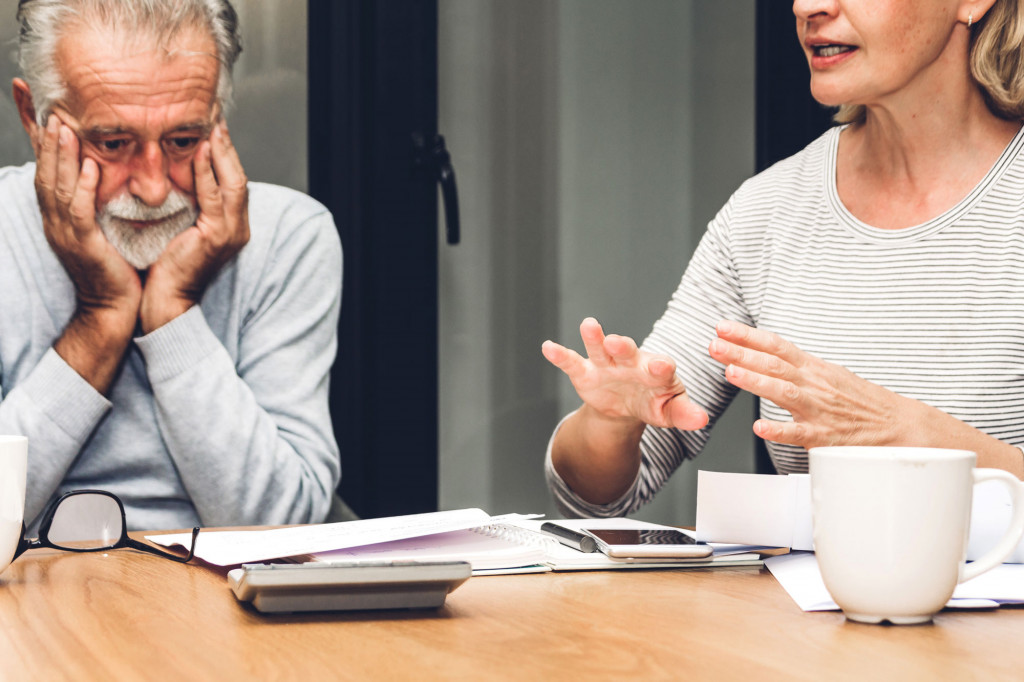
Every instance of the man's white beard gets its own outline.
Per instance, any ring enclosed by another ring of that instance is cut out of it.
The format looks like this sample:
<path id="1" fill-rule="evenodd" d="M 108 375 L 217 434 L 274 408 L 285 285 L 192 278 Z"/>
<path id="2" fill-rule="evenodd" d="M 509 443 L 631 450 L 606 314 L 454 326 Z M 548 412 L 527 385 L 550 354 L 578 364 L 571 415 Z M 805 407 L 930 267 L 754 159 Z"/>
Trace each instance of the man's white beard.
<path id="1" fill-rule="evenodd" d="M 126 192 L 109 201 L 98 213 L 97 220 L 102 231 L 114 248 L 136 269 L 144 270 L 157 260 L 172 239 L 195 223 L 198 212 L 187 195 L 173 189 L 160 207 L 151 207 Z M 127 221 L 162 221 L 143 228 L 137 228 Z"/>

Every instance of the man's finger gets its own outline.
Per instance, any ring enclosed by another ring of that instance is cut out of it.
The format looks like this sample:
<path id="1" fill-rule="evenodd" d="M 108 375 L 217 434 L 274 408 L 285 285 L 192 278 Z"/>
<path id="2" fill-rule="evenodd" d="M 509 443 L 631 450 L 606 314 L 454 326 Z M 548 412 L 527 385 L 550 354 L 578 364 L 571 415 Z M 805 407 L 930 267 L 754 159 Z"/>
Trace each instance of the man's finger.
<path id="1" fill-rule="evenodd" d="M 46 127 L 42 129 L 36 168 L 35 185 L 41 209 L 45 215 L 53 213 L 55 206 L 53 193 L 57 183 L 58 136 L 60 123 L 56 116 L 50 115 L 47 121 Z"/>
<path id="2" fill-rule="evenodd" d="M 201 213 L 216 219 L 223 218 L 224 210 L 222 196 L 211 163 L 211 142 L 203 141 L 199 146 L 193 158 L 193 172 L 195 180 L 197 199 Z"/>
<path id="3" fill-rule="evenodd" d="M 58 214 L 65 218 L 70 217 L 69 206 L 73 198 L 78 181 L 79 171 L 79 151 L 77 139 L 73 132 L 68 126 L 60 124 L 58 135 L 58 150 L 56 184 L 54 192 Z"/>
<path id="4" fill-rule="evenodd" d="M 95 229 L 95 198 L 100 176 L 99 168 L 95 160 L 87 157 L 83 160 L 80 172 L 78 176 L 76 187 L 68 210 L 72 220 L 72 227 L 79 232 L 87 232 Z"/>
<path id="5" fill-rule="evenodd" d="M 247 179 L 236 150 L 233 146 L 225 123 L 222 119 L 210 136 L 212 165 L 219 185 L 226 199 L 234 206 L 240 205 L 246 199 Z"/>

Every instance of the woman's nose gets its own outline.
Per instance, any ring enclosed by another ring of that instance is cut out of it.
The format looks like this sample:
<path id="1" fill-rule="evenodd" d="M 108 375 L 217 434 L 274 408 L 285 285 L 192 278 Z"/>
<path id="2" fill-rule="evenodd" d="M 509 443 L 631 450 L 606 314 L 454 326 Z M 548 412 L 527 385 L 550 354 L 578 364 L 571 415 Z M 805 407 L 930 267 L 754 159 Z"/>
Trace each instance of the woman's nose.
<path id="1" fill-rule="evenodd" d="M 838 4 L 837 0 L 794 0 L 793 7 L 793 12 L 796 18 L 803 21 L 808 21 L 817 16 L 835 16 L 838 10 Z"/>

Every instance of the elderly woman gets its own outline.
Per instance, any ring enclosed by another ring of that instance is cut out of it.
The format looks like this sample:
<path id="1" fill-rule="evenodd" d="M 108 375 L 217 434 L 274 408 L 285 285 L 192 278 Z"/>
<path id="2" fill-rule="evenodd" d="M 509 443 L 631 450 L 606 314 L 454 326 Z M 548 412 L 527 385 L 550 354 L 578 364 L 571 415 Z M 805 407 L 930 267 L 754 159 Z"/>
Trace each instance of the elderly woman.
<path id="1" fill-rule="evenodd" d="M 978 452 L 978 465 L 1024 473 L 1024 354 L 1024 0 L 796 0 L 793 5 L 799 39 L 810 65 L 812 95 L 824 105 L 839 107 L 836 126 L 795 155 L 744 183 L 709 226 L 662 318 L 639 349 L 631 338 L 606 334 L 590 317 L 580 327 L 587 358 L 549 340 L 543 347 L 545 357 L 569 376 L 584 404 L 562 421 L 551 440 L 546 467 L 550 486 L 566 512 L 588 515 L 626 515 L 651 498 L 680 463 L 702 451 L 711 427 L 739 389 L 761 396 L 761 415 L 752 428 L 765 441 L 778 472 L 806 472 L 807 448 L 824 445 L 894 445 L 956 447 Z"/>

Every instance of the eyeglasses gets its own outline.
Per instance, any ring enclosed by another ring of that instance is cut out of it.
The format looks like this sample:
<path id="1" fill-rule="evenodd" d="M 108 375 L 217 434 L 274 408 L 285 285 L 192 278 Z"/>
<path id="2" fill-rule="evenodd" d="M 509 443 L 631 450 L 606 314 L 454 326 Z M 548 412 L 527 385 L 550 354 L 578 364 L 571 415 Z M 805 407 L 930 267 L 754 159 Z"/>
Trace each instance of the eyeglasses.
<path id="1" fill-rule="evenodd" d="M 14 560 L 27 550 L 46 547 L 75 552 L 95 552 L 127 547 L 154 554 L 178 562 L 186 563 L 193 558 L 200 527 L 193 528 L 190 548 L 186 557 L 161 550 L 133 539 L 127 533 L 124 508 L 120 499 L 110 492 L 95 490 L 79 490 L 65 493 L 49 506 L 43 516 L 38 539 L 31 540 L 25 537 L 25 527 L 23 522 L 22 538 L 14 554 Z"/>

